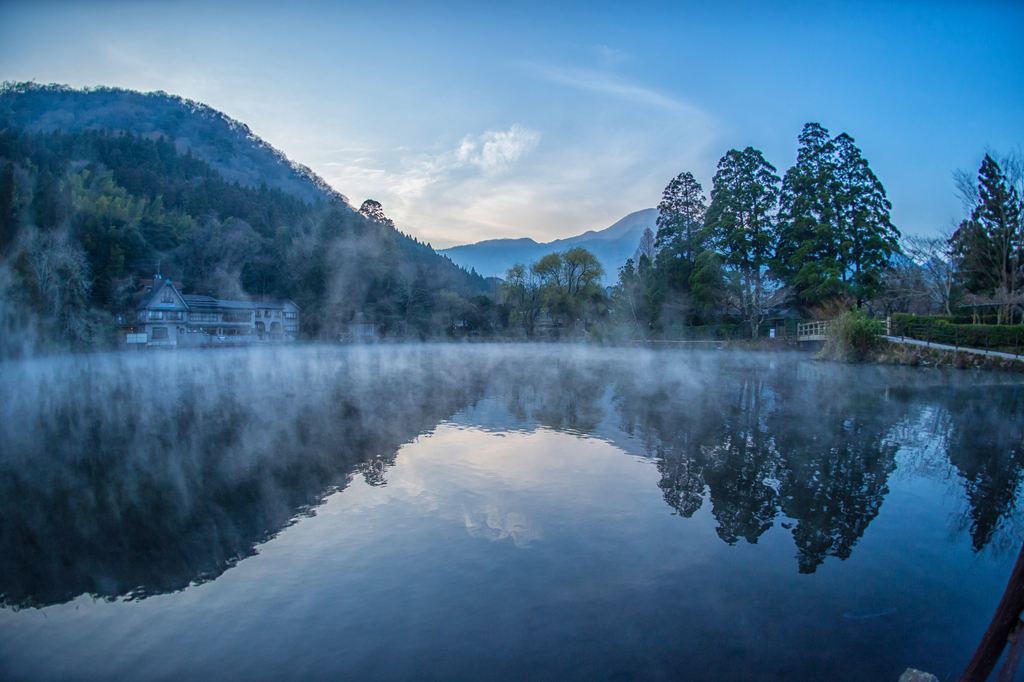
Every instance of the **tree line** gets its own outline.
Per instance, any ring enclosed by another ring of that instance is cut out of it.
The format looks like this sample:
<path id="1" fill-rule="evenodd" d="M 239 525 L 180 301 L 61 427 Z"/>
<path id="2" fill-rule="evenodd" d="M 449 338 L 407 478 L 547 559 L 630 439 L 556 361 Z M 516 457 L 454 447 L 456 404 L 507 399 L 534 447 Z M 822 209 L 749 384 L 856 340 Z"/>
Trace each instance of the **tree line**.
<path id="1" fill-rule="evenodd" d="M 818 123 L 807 123 L 800 135 L 796 164 L 782 175 L 753 147 L 729 150 L 719 161 L 709 198 L 691 172 L 682 172 L 668 183 L 658 207 L 657 232 L 646 230 L 633 257 L 618 269 L 617 284 L 603 291 L 598 284 L 600 276 L 590 278 L 582 292 L 567 291 L 551 265 L 586 258 L 581 249 L 547 256 L 533 265 L 518 264 L 507 271 L 502 291 L 512 324 L 533 337 L 542 321 L 559 331 L 572 324 L 598 322 L 609 336 L 675 336 L 690 328 L 734 327 L 743 335 L 757 337 L 770 314 L 785 311 L 792 317 L 830 316 L 853 307 L 878 316 L 896 313 L 938 314 L 1004 323 L 1019 321 L 1024 298 L 1024 158 L 1019 151 L 1000 159 L 987 154 L 977 175 L 957 171 L 956 182 L 968 217 L 935 237 L 903 236 L 890 219 L 891 206 L 883 186 L 850 134 L 832 135 Z"/>
<path id="2" fill-rule="evenodd" d="M 449 332 L 453 308 L 488 318 L 495 316 L 487 282 L 474 272 L 466 272 L 425 244 L 397 231 L 376 202 L 368 202 L 359 213 L 340 200 L 308 202 L 264 183 L 256 188 L 228 181 L 207 162 L 177 150 L 173 139 L 100 131 L 36 133 L 8 127 L 0 132 L 0 325 L 4 329 L 1 356 L 67 348 L 88 349 L 110 347 L 143 294 L 138 283 L 157 272 L 182 284 L 185 292 L 245 300 L 292 299 L 303 309 L 301 332 L 310 339 L 334 339 L 356 312 L 363 312 L 387 334 L 424 338 Z"/>

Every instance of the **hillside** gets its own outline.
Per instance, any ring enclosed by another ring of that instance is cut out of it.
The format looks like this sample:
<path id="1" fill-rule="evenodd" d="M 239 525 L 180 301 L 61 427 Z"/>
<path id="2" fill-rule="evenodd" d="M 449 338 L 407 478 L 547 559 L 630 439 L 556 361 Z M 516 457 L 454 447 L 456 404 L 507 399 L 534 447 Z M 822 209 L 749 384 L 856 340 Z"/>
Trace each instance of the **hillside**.
<path id="1" fill-rule="evenodd" d="M 308 168 L 290 160 L 283 153 L 251 132 L 248 126 L 204 104 L 161 92 L 142 93 L 123 89 L 102 87 L 81 89 L 60 85 L 39 85 L 32 83 L 6 83 L 0 89 L 0 125 L 29 133 L 61 131 L 65 133 L 105 130 L 109 133 L 128 132 L 149 139 L 164 137 L 172 139 L 179 154 L 190 150 L 193 156 L 206 162 L 228 182 L 239 182 L 242 186 L 258 187 L 264 182 L 271 188 L 277 188 L 311 203 L 318 199 L 328 201 L 345 198 Z"/>
<path id="2" fill-rule="evenodd" d="M 553 251 L 561 251 L 574 247 L 583 247 L 594 253 L 605 269 L 604 283 L 609 284 L 615 281 L 617 270 L 634 254 L 644 229 L 649 228 L 656 233 L 657 209 L 649 208 L 629 214 L 611 226 L 599 231 L 592 230 L 576 236 L 545 243 L 539 243 L 530 238 L 485 240 L 474 244 L 458 246 L 438 251 L 465 269 L 475 268 L 476 272 L 486 277 L 501 277 L 515 263 L 528 264 Z"/>
<path id="3" fill-rule="evenodd" d="M 331 339 L 359 311 L 391 335 L 428 337 L 443 332 L 453 309 L 490 312 L 492 305 L 479 298 L 489 287 L 482 277 L 466 272 L 427 246 L 398 232 L 387 218 L 371 219 L 352 210 L 342 195 L 250 133 L 248 128 L 209 108 L 160 93 L 143 94 L 106 89 L 84 91 L 31 85 L 5 86 L 0 94 L 0 330 L 0 357 L 46 349 L 110 347 L 120 319 L 130 320 L 141 293 L 137 284 L 157 271 L 183 284 L 186 292 L 231 299 L 292 299 L 302 308 L 301 331 L 307 338 Z M 187 134 L 187 143 L 171 132 Z"/>

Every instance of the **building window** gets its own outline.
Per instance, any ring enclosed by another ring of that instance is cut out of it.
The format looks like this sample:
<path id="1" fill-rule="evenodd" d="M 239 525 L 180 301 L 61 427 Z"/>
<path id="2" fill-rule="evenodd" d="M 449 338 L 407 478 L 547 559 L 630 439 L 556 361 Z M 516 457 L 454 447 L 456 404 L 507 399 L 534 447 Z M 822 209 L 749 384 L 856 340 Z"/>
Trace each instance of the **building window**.
<path id="1" fill-rule="evenodd" d="M 190 318 L 191 322 L 215 322 L 219 321 L 219 315 L 215 313 L 191 313 Z"/>
<path id="2" fill-rule="evenodd" d="M 224 313 L 223 320 L 225 322 L 249 322 L 251 318 L 251 313 Z"/>
<path id="3" fill-rule="evenodd" d="M 149 317 L 150 320 L 164 320 L 164 313 L 161 311 L 151 311 Z"/>
<path id="4" fill-rule="evenodd" d="M 181 321 L 184 319 L 184 315 L 183 311 L 168 311 L 164 313 L 166 320 Z"/>
<path id="5" fill-rule="evenodd" d="M 256 310 L 255 315 L 256 318 L 260 318 L 262 315 L 262 311 L 260 310 Z"/>
<path id="6" fill-rule="evenodd" d="M 156 327 L 152 329 L 152 340 L 156 341 L 159 340 L 168 340 L 168 327 Z"/>
<path id="7" fill-rule="evenodd" d="M 274 317 L 278 318 L 281 317 L 281 312 L 279 311 L 275 311 L 274 316 Z"/>
<path id="8" fill-rule="evenodd" d="M 296 332 L 297 330 L 297 326 L 295 325 L 289 325 L 284 327 L 285 332 Z"/>
<path id="9" fill-rule="evenodd" d="M 140 311 L 138 314 L 138 319 L 141 321 L 145 321 L 147 317 L 146 311 Z"/>
<path id="10" fill-rule="evenodd" d="M 294 312 L 285 312 L 284 316 L 286 320 L 287 319 L 296 319 L 298 315 Z"/>
<path id="11" fill-rule="evenodd" d="M 162 303 L 172 303 L 173 301 L 171 293 L 168 289 L 164 289 L 161 300 Z"/>

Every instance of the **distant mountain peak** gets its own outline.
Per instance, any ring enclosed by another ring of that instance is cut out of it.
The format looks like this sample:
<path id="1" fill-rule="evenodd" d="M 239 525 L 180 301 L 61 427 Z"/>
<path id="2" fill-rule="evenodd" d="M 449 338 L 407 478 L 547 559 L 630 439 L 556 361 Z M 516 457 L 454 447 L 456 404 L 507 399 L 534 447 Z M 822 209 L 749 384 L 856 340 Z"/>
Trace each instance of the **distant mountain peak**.
<path id="1" fill-rule="evenodd" d="M 541 243 L 529 238 L 514 238 L 494 239 L 452 247 L 438 251 L 465 269 L 475 268 L 478 273 L 485 277 L 503 277 L 506 271 L 516 263 L 529 264 L 549 253 L 579 246 L 586 248 L 596 255 L 606 271 L 604 281 L 607 285 L 615 280 L 617 271 L 635 252 L 644 229 L 649 228 L 656 232 L 657 209 L 649 208 L 633 212 L 606 228 L 599 230 L 589 230 L 577 236 Z"/>

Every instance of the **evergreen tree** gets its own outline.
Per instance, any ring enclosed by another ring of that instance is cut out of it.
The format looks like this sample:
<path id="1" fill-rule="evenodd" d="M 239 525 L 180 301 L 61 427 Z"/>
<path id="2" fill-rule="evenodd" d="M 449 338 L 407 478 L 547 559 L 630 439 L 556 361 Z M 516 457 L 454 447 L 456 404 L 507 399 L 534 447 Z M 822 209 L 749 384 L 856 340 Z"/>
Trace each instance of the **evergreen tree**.
<path id="1" fill-rule="evenodd" d="M 843 280 L 860 307 L 865 299 L 876 294 L 881 286 L 881 274 L 889 264 L 893 254 L 899 252 L 900 233 L 892 224 L 890 218 L 891 203 L 887 200 L 884 188 L 871 170 L 850 136 L 844 132 L 833 141 L 836 154 L 835 210 L 837 231 L 841 237 L 840 258 Z"/>
<path id="2" fill-rule="evenodd" d="M 807 123 L 801 135 L 797 164 L 786 173 L 782 187 L 778 228 L 778 246 L 773 264 L 775 270 L 796 287 L 801 299 L 809 305 L 838 296 L 853 295 L 859 305 L 879 289 L 882 272 L 898 249 L 899 232 L 891 223 L 889 212 L 891 208 L 882 186 L 850 136 L 843 134 L 831 140 L 827 130 L 817 123 Z"/>
<path id="3" fill-rule="evenodd" d="M 1000 321 L 1010 313 L 1010 304 L 1019 290 L 1024 287 L 1024 226 L 1020 196 L 1008 180 L 997 162 L 987 153 L 978 174 L 977 203 L 969 220 L 963 222 L 950 241 L 961 261 L 966 288 L 973 293 L 986 293 L 993 294 L 1008 304 L 999 311 Z"/>
<path id="4" fill-rule="evenodd" d="M 13 168 L 13 163 L 7 163 L 0 175 L 0 253 L 14 240 L 16 234 L 16 225 L 14 213 L 15 186 Z"/>
<path id="5" fill-rule="evenodd" d="M 672 180 L 663 192 L 662 200 L 658 206 L 659 216 L 656 222 L 658 228 L 656 245 L 666 260 L 674 258 L 685 260 L 692 264 L 701 250 L 702 236 L 706 206 L 702 188 L 690 172 L 683 172 Z"/>
<path id="6" fill-rule="evenodd" d="M 731 150 L 721 159 L 713 182 L 712 199 L 706 218 L 706 229 L 711 244 L 724 255 L 724 263 L 739 274 L 737 296 L 744 322 L 750 326 L 752 335 L 756 337 L 768 291 L 766 284 L 766 271 L 775 251 L 775 235 L 773 231 L 773 213 L 778 201 L 780 180 L 773 166 L 766 161 L 760 151 L 747 147 L 744 151 Z"/>
<path id="7" fill-rule="evenodd" d="M 778 244 L 773 269 L 784 277 L 787 282 L 794 285 L 802 300 L 811 305 L 842 293 L 839 259 L 840 239 L 836 232 L 832 191 L 834 183 L 834 148 L 827 129 L 816 123 L 807 123 L 798 139 L 800 143 L 796 165 L 787 171 L 783 179 L 777 228 Z"/>

